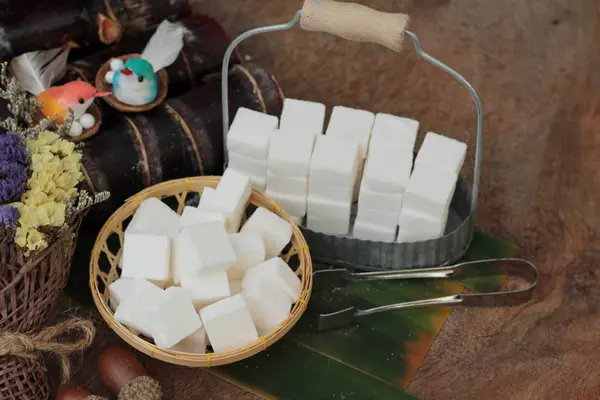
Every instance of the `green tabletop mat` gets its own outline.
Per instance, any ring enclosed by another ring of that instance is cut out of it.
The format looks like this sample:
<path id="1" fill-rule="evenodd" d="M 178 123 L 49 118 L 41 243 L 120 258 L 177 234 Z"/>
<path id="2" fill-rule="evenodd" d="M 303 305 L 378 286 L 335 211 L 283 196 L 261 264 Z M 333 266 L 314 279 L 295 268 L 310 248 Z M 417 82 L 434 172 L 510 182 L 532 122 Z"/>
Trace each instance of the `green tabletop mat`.
<path id="1" fill-rule="evenodd" d="M 405 390 L 452 310 L 448 307 L 406 310 L 383 313 L 360 318 L 352 325 L 346 328 L 320 333 L 315 332 L 314 314 L 337 310 L 349 304 L 364 308 L 394 303 L 441 296 L 460 292 L 467 286 L 474 290 L 500 286 L 503 277 L 486 277 L 459 281 L 444 280 L 420 280 L 365 282 L 356 283 L 341 289 L 312 296 L 307 310 L 295 327 L 282 339 L 265 351 L 246 360 L 209 370 L 249 391 L 265 398 L 299 400 L 337 399 L 388 400 L 417 399 Z M 465 260 L 507 257 L 515 253 L 517 249 L 505 241 L 477 232 Z"/>

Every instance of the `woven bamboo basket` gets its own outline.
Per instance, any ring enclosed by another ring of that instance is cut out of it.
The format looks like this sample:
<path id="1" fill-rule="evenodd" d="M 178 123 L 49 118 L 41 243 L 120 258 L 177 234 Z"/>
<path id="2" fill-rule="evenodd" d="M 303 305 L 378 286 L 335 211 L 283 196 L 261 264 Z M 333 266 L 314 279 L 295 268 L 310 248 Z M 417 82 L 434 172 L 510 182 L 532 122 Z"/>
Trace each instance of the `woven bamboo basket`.
<path id="1" fill-rule="evenodd" d="M 14 244 L 7 245 L 0 247 L 0 277 L 3 282 L 0 291 L 0 332 L 25 332 L 38 329 L 46 322 L 49 317 L 58 297 L 66 286 L 71 264 L 71 260 L 75 247 L 82 216 L 79 216 L 74 223 L 65 230 L 62 235 L 51 243 L 45 250 L 26 258 L 22 250 Z"/>
<path id="2" fill-rule="evenodd" d="M 192 367 L 209 367 L 229 364 L 247 358 L 264 350 L 278 340 L 290 330 L 299 319 L 306 309 L 312 287 L 312 264 L 308 247 L 301 232 L 281 206 L 260 191 L 253 188 L 249 201 L 250 205 L 263 207 L 275 213 L 292 224 L 293 228 L 290 250 L 285 250 L 281 257 L 294 268 L 301 279 L 302 289 L 300 299 L 294 305 L 287 319 L 275 330 L 251 344 L 228 352 L 197 354 L 180 352 L 159 348 L 150 341 L 135 335 L 126 327 L 114 319 L 114 314 L 109 305 L 109 293 L 108 286 L 119 277 L 118 262 L 121 256 L 125 227 L 143 200 L 152 197 L 159 198 L 181 213 L 186 204 L 186 199 L 202 192 L 205 187 L 216 187 L 221 177 L 205 176 L 167 181 L 145 189 L 127 200 L 105 223 L 98 236 L 92 252 L 90 263 L 90 286 L 93 298 L 99 312 L 112 329 L 124 340 L 138 350 L 154 358 L 174 364 Z"/>

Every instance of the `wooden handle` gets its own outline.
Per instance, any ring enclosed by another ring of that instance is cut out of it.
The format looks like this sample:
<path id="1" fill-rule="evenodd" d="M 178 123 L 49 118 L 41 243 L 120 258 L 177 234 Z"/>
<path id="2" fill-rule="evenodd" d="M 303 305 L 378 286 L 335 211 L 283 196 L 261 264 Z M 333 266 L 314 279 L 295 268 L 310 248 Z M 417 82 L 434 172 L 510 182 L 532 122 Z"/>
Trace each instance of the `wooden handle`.
<path id="1" fill-rule="evenodd" d="M 407 27 L 409 20 L 409 16 L 405 14 L 380 12 L 359 4 L 338 2 L 331 0 L 305 0 L 301 18 L 301 25 L 303 29 L 311 31 L 320 31 L 334 34 L 352 41 L 377 43 L 396 51 L 400 51 L 403 39 L 402 33 Z"/>

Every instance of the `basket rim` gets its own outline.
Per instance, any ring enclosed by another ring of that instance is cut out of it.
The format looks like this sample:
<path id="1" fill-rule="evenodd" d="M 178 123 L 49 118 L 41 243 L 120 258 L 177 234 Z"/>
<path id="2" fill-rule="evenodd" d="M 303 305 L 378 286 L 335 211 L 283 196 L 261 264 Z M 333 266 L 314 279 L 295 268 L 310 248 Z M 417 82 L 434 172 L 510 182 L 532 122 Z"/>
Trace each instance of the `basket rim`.
<path id="1" fill-rule="evenodd" d="M 302 290 L 300 298 L 294 305 L 285 321 L 268 334 L 245 346 L 225 352 L 198 354 L 181 352 L 160 348 L 139 336 L 135 335 L 122 324 L 114 319 L 114 314 L 98 287 L 100 276 L 99 258 L 102 252 L 110 252 L 106 247 L 107 238 L 116 233 L 122 239 L 122 222 L 133 214 L 137 208 L 136 203 L 150 197 L 166 197 L 202 191 L 204 187 L 215 187 L 221 176 L 201 176 L 199 177 L 183 178 L 166 181 L 149 187 L 128 198 L 107 220 L 98 234 L 91 256 L 89 268 L 90 278 L 89 284 L 93 299 L 97 309 L 111 329 L 131 346 L 153 358 L 173 364 L 191 367 L 209 367 L 228 364 L 247 358 L 264 350 L 277 341 L 293 327 L 306 310 L 312 289 L 312 260 L 304 237 L 299 227 L 291 221 L 291 217 L 273 200 L 260 190 L 253 188 L 249 203 L 269 209 L 292 224 L 292 253 L 297 255 L 300 261 L 298 272 L 302 269 Z M 115 279 L 113 273 L 117 267 L 113 264 L 108 279 Z M 115 232 L 115 228 L 121 229 L 121 233 Z M 113 256 L 118 257 L 121 249 Z M 259 201 L 265 201 L 264 205 Z"/>
<path id="2" fill-rule="evenodd" d="M 116 109 L 123 112 L 128 112 L 132 113 L 143 112 L 151 110 L 163 103 L 167 96 L 168 90 L 168 74 L 164 68 L 156 72 L 159 82 L 158 93 L 156 99 L 150 103 L 138 106 L 127 105 L 117 100 L 112 94 L 102 98 L 107 104 Z M 95 77 L 95 85 L 98 91 L 108 91 L 112 92 L 112 85 L 107 83 L 103 78 L 110 68 L 110 61 L 114 58 L 118 58 L 125 61 L 131 58 L 141 58 L 141 53 L 130 53 L 112 57 L 105 62 L 98 70 Z"/>

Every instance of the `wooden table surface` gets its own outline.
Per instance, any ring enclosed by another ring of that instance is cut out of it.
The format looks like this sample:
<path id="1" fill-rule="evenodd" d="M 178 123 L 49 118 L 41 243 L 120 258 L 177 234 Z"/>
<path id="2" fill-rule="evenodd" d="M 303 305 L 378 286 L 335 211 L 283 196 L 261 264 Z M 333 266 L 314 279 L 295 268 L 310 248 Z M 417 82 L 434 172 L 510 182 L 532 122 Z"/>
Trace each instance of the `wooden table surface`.
<path id="1" fill-rule="evenodd" d="M 459 70 L 481 94 L 486 112 L 484 164 L 476 227 L 520 245 L 521 255 L 537 263 L 543 276 L 532 301 L 520 307 L 505 309 L 455 309 L 408 389 L 424 399 L 600 399 L 600 290 L 598 268 L 600 264 L 600 211 L 600 37 L 599 8 L 597 0 L 519 0 L 487 1 L 417 0 L 413 1 L 361 0 L 364 4 L 386 11 L 406 12 L 412 16 L 411 30 L 419 35 L 424 49 Z M 378 46 L 352 43 L 324 34 L 296 30 L 250 39 L 242 48 L 264 67 L 274 72 L 287 96 L 318 101 L 330 106 L 339 104 L 412 117 L 421 120 L 422 131 L 435 131 L 474 143 L 474 109 L 464 89 L 436 69 L 417 59 L 410 46 L 398 55 Z M 198 11 L 217 17 L 234 34 L 255 26 L 286 21 L 303 2 L 299 0 L 246 0 L 238 2 L 215 0 L 196 0 Z M 204 371 L 169 366 L 149 361 L 147 366 L 166 383 L 167 399 L 251 399 L 256 398 Z"/>

